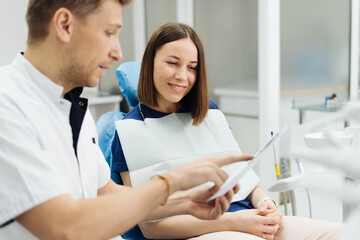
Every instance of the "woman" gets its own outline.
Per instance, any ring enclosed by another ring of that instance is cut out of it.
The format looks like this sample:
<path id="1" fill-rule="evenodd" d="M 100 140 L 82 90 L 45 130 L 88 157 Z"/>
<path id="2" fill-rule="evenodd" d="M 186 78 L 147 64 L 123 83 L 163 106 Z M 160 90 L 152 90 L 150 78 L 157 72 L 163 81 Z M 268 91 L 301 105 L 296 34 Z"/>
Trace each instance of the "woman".
<path id="1" fill-rule="evenodd" d="M 195 31 L 189 26 L 178 23 L 168 23 L 156 30 L 149 41 L 143 57 L 138 88 L 139 105 L 130 111 L 124 120 L 117 122 L 117 131 L 112 145 L 113 157 L 113 164 L 112 171 L 118 172 L 121 176 L 123 183 L 128 186 L 136 186 L 151 176 L 176 166 L 182 162 L 190 161 L 200 156 L 215 154 L 221 152 L 240 152 L 233 138 L 223 115 L 214 102 L 209 101 L 204 50 L 201 42 Z M 218 220 L 210 221 L 199 220 L 192 217 L 184 215 L 152 222 L 143 223 L 139 225 L 142 232 L 147 238 L 158 239 L 269 239 L 336 239 L 343 224 L 332 224 L 320 221 L 294 217 L 283 217 L 276 205 L 275 201 L 268 197 L 257 181 L 256 176 L 248 176 L 245 182 L 240 183 L 240 188 L 243 194 L 240 198 L 233 197 L 236 201 L 232 203 L 228 212 Z M 138 233 L 128 233 L 132 239 L 140 239 Z M 148 157 L 146 161 L 141 162 L 144 156 Z"/>

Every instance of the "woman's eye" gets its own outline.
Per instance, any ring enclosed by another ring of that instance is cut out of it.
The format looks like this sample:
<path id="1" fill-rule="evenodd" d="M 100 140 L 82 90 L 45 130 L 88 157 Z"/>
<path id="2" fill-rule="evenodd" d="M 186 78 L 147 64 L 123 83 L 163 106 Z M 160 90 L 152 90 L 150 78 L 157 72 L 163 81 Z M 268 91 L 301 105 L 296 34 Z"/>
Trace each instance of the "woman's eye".
<path id="1" fill-rule="evenodd" d="M 167 63 L 171 65 L 176 65 L 177 63 L 169 61 Z"/>
<path id="2" fill-rule="evenodd" d="M 105 33 L 109 36 L 114 35 L 114 32 L 110 31 L 108 31 Z"/>
<path id="3" fill-rule="evenodd" d="M 197 71 L 197 66 L 194 67 L 190 66 L 189 69 L 195 71 Z"/>

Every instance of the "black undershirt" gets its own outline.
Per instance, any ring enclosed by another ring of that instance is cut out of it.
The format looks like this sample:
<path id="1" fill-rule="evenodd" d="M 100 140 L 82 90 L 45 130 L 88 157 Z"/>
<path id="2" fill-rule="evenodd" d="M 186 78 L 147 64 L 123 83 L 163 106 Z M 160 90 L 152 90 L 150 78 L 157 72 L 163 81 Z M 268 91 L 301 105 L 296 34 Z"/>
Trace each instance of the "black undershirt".
<path id="1" fill-rule="evenodd" d="M 64 99 L 68 100 L 72 103 L 70 111 L 70 115 L 69 119 L 72 130 L 73 138 L 73 147 L 76 155 L 77 157 L 77 146 L 79 135 L 83 121 L 84 119 L 88 104 L 88 99 L 79 97 L 81 94 L 83 90 L 82 86 L 77 88 L 75 88 L 69 92 L 64 95 Z"/>

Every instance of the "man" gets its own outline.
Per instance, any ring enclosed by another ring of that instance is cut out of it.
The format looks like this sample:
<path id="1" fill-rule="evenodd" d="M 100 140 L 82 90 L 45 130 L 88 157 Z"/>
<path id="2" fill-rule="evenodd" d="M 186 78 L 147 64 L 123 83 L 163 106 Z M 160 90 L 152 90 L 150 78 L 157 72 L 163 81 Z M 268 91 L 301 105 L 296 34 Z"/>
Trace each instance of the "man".
<path id="1" fill-rule="evenodd" d="M 206 199 L 220 188 L 228 176 L 219 167 L 236 161 L 249 160 L 252 156 L 220 156 L 199 160 L 164 174 L 156 176 L 141 186 L 131 189 L 114 184 L 109 178 L 109 170 L 97 144 L 97 137 L 94 123 L 87 109 L 87 100 L 80 97 L 81 87 L 91 87 L 96 86 L 105 69 L 110 67 L 113 61 L 120 61 L 122 57 L 118 36 L 122 26 L 122 7 L 132 0 L 52 0 L 30 0 L 26 17 L 29 29 L 28 44 L 25 54 L 19 54 L 11 65 L 0 68 L 0 211 L 0 239 L 103 239 L 112 237 L 124 232 L 141 221 L 160 218 L 178 214 L 190 214 L 203 219 L 215 219 L 227 210 L 233 193 L 238 190 L 238 186 L 213 202 L 207 203 Z M 182 192 L 177 191 L 191 188 L 208 181 L 214 181 L 215 187 Z"/>

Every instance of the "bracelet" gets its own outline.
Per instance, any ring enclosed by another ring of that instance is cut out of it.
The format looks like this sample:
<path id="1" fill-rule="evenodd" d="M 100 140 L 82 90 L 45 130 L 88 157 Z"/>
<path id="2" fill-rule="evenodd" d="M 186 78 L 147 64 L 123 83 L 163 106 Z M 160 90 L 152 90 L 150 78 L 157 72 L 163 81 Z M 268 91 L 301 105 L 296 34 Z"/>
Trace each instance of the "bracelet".
<path id="1" fill-rule="evenodd" d="M 257 204 L 256 208 L 259 209 L 263 202 L 268 201 L 266 200 L 270 200 L 273 201 L 276 207 L 278 207 L 277 203 L 272 198 L 265 196 L 267 197 L 262 198 Z"/>
<path id="2" fill-rule="evenodd" d="M 165 206 L 170 195 L 170 185 L 169 180 L 164 176 L 159 174 L 154 176 L 155 177 L 157 177 L 165 182 L 167 186 L 167 196 L 164 202 L 160 204 L 163 206 L 164 204 Z"/>

